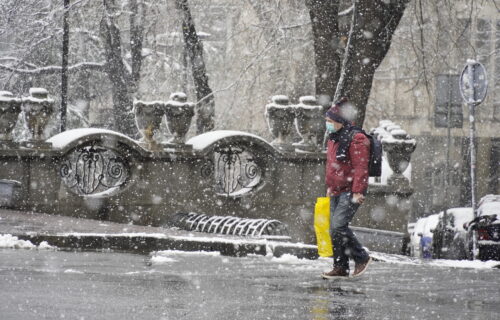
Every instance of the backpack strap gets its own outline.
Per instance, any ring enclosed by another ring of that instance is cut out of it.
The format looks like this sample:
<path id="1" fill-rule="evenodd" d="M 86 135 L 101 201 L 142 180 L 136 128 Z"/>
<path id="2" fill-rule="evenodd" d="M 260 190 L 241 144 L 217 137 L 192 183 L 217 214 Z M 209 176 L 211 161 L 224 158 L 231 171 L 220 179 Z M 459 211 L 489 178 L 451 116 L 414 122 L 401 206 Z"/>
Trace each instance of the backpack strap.
<path id="1" fill-rule="evenodd" d="M 366 132 L 364 130 L 360 129 L 355 129 L 351 130 L 349 137 L 349 147 L 354 137 L 357 133 L 362 133 L 366 136 L 367 136 Z"/>

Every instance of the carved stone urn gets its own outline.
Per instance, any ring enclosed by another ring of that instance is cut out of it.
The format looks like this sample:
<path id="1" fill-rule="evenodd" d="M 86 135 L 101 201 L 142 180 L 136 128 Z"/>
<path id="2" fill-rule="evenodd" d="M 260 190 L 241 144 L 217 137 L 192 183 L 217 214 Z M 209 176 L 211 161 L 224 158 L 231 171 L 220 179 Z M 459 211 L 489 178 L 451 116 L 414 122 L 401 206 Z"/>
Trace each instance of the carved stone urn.
<path id="1" fill-rule="evenodd" d="M 295 106 L 295 122 L 296 128 L 303 140 L 298 143 L 292 144 L 299 150 L 311 152 L 319 151 L 326 131 L 324 116 L 324 107 L 318 104 L 314 96 L 304 96 L 299 99 L 299 104 Z"/>
<path id="2" fill-rule="evenodd" d="M 282 95 L 278 95 L 271 98 L 271 103 L 267 104 L 266 107 L 265 114 L 268 126 L 275 139 L 270 143 L 276 148 L 283 151 L 293 151 L 294 147 L 291 143 L 291 133 L 293 129 L 295 114 L 293 106 L 289 105 L 289 97 Z"/>
<path id="3" fill-rule="evenodd" d="M 14 146 L 14 143 L 12 141 L 12 131 L 17 123 L 18 117 L 21 111 L 22 100 L 14 97 L 11 92 L 5 91 L 0 91 L 0 148 L 9 148 Z"/>
<path id="4" fill-rule="evenodd" d="M 411 155 L 414 151 L 416 147 L 416 140 L 411 138 L 401 127 L 390 122 L 386 121 L 383 124 L 381 121 L 381 127 L 383 127 L 385 132 L 379 132 L 380 137 L 384 151 L 385 151 L 388 163 L 394 174 L 388 177 L 388 184 L 399 187 L 409 187 L 409 180 L 402 173 L 407 169 L 411 159 Z"/>
<path id="5" fill-rule="evenodd" d="M 155 135 L 159 133 L 161 122 L 165 113 L 165 103 L 160 101 L 147 102 L 143 101 L 134 101 L 134 109 L 135 119 L 136 125 L 140 132 L 142 136 L 141 143 L 147 148 L 151 150 L 160 150 L 160 143 L 155 139 Z"/>
<path id="6" fill-rule="evenodd" d="M 194 110 L 194 103 L 188 102 L 186 94 L 182 92 L 178 92 L 170 94 L 170 100 L 166 102 L 166 107 L 165 112 L 167 127 L 172 136 L 172 137 L 168 142 L 168 146 L 179 148 L 186 148 L 189 146 L 185 144 L 185 138 L 191 124 L 192 119 L 195 113 Z"/>
<path id="7" fill-rule="evenodd" d="M 30 96 L 22 98 L 22 110 L 26 126 L 32 137 L 27 141 L 23 142 L 23 146 L 34 148 L 47 148 L 51 146 L 51 144 L 44 141 L 44 132 L 51 117 L 54 113 L 54 99 L 49 98 L 47 89 L 42 88 L 32 88 L 29 90 Z"/>

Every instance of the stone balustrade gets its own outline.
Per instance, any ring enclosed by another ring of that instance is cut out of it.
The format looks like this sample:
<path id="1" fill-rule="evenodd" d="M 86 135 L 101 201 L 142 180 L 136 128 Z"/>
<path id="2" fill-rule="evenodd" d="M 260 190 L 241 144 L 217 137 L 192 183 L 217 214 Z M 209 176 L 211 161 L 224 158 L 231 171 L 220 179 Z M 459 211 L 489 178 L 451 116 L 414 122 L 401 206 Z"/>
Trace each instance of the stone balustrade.
<path id="1" fill-rule="evenodd" d="M 392 171 L 392 175 L 388 177 L 388 184 L 400 188 L 410 188 L 410 181 L 403 174 L 410 164 L 411 156 L 416 147 L 416 140 L 412 138 L 398 125 L 389 120 L 381 120 L 379 127 L 372 129 L 371 133 L 379 139 L 382 143 L 383 149 L 385 153 L 387 161 Z"/>
<path id="2" fill-rule="evenodd" d="M 270 143 L 278 149 L 285 152 L 321 152 L 326 130 L 325 125 L 324 116 L 326 109 L 322 106 L 318 104 L 314 96 L 304 96 L 299 99 L 299 104 L 296 105 L 290 104 L 288 96 L 283 95 L 279 95 L 271 97 L 271 103 L 267 104 L 265 113 L 268 126 L 271 134 L 276 138 Z M 294 127 L 302 139 L 299 143 L 293 143 L 291 139 L 292 133 Z"/>
<path id="3" fill-rule="evenodd" d="M 14 97 L 11 92 L 4 91 L 0 91 L 0 148 L 11 148 L 15 147 L 12 141 L 12 137 L 11 135 L 17 121 L 18 117 L 21 112 L 21 108 L 22 100 Z"/>
<path id="4" fill-rule="evenodd" d="M 271 98 L 272 102 L 266 105 L 265 111 L 266 119 L 271 133 L 275 139 L 270 143 L 278 149 L 284 151 L 293 151 L 293 148 L 291 138 L 295 114 L 294 113 L 293 106 L 289 104 L 289 97 L 282 95 L 276 95 Z"/>
<path id="5" fill-rule="evenodd" d="M 69 130 L 47 139 L 43 136 L 46 119 L 35 119 L 34 115 L 45 117 L 54 116 L 53 101 L 44 90 L 31 90 L 28 98 L 18 99 L 7 93 L 0 93 L 1 126 L 0 131 L 0 179 L 18 180 L 21 186 L 21 197 L 15 207 L 21 209 L 147 225 L 165 225 L 177 212 L 190 212 L 260 219 L 277 219 L 287 224 L 291 236 L 300 241 L 314 244 L 313 211 L 315 199 L 325 193 L 324 175 L 326 155 L 322 147 L 325 134 L 324 110 L 311 96 L 301 97 L 298 105 L 292 105 L 286 96 L 275 96 L 266 107 L 267 122 L 274 139 L 271 143 L 260 137 L 246 132 L 225 130 L 208 132 L 185 141 L 187 132 L 194 114 L 194 106 L 183 93 L 172 94 L 169 101 L 134 101 L 134 111 L 137 126 L 143 137 L 138 141 L 111 130 L 89 128 Z M 385 153 L 394 176 L 387 185 L 371 184 L 369 190 L 374 197 L 369 196 L 359 215 L 358 225 L 402 232 L 409 207 L 406 203 L 411 193 L 410 183 L 401 178 L 415 145 L 402 129 L 389 122 L 384 122 L 372 132 L 383 142 Z M 10 134 L 21 112 L 32 135 L 29 141 L 17 144 L 12 142 Z M 165 142 L 158 139 L 161 121 L 165 121 L 173 139 Z M 295 128 L 303 140 L 294 144 L 290 137 Z"/>

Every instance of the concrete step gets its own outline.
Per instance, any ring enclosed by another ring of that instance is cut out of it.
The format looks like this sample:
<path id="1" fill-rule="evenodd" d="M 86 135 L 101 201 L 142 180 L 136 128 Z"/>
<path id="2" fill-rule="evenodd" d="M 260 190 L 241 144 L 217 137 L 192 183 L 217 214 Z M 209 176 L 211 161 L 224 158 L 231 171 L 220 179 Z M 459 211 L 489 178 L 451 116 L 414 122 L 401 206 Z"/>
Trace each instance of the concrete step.
<path id="1" fill-rule="evenodd" d="M 224 255 L 240 257 L 248 254 L 281 256 L 285 254 L 290 254 L 301 258 L 314 259 L 318 257 L 317 246 L 273 239 L 243 237 L 216 235 L 178 230 L 167 228 L 141 226 L 103 221 L 37 213 L 0 209 L 0 234 L 10 234 L 24 240 L 28 240 L 37 245 L 44 241 L 61 249 L 74 250 L 108 250 L 146 254 L 153 251 L 170 250 L 195 251 L 217 251 Z"/>

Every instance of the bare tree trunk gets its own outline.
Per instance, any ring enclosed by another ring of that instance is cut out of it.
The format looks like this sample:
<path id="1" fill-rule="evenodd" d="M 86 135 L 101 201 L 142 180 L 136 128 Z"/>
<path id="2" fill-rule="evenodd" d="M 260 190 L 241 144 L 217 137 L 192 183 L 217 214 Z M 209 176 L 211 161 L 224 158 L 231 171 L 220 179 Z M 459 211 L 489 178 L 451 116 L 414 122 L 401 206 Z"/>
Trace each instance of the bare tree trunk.
<path id="1" fill-rule="evenodd" d="M 88 124 L 90 122 L 89 118 L 90 112 L 91 95 L 90 88 L 90 81 L 92 73 L 86 70 L 82 70 L 76 74 L 75 88 L 73 88 L 75 96 L 79 101 L 79 105 L 80 107 L 78 111 L 81 111 L 81 114 Z M 88 48 L 87 38 L 84 33 L 80 32 L 76 36 L 75 41 L 77 50 L 76 55 L 78 57 L 86 57 Z M 82 24 L 82 20 L 87 18 L 85 17 L 87 16 L 80 14 L 75 15 L 74 23 L 77 25 Z"/>
<path id="2" fill-rule="evenodd" d="M 130 20 L 130 44 L 132 61 L 131 66 L 131 83 L 132 87 L 134 93 L 137 92 L 137 87 L 141 78 L 140 74 L 142 65 L 142 52 L 143 44 L 144 22 L 145 9 L 142 1 L 133 0 L 129 0 L 130 12 L 131 12 L 129 22 Z"/>
<path id="3" fill-rule="evenodd" d="M 61 95 L 60 118 L 60 131 L 62 132 L 66 130 L 67 107 L 68 89 L 68 64 L 69 42 L 69 25 L 68 21 L 70 0 L 64 0 L 63 25 L 62 55 L 61 74 Z"/>
<path id="4" fill-rule="evenodd" d="M 114 20 L 114 16 L 116 13 L 116 6 L 114 0 L 104 0 L 106 12 L 101 24 L 101 33 L 104 44 L 106 63 L 106 71 L 112 84 L 113 111 L 114 123 L 114 127 L 116 130 L 132 137 L 136 137 L 138 133 L 135 123 L 132 111 L 133 103 L 133 95 L 137 87 L 137 83 L 140 78 L 140 65 L 142 45 L 142 34 L 136 48 L 132 47 L 132 74 L 130 74 L 125 65 L 122 54 L 121 33 Z M 133 33 L 139 31 L 131 25 L 131 43 L 133 38 L 138 36 Z M 137 57 L 137 50 L 139 50 L 139 62 L 136 61 Z M 133 9 L 132 3 L 130 8 Z"/>
<path id="5" fill-rule="evenodd" d="M 385 57 L 390 47 L 393 34 L 397 27 L 403 15 L 408 0 L 398 0 L 387 3 L 381 0 L 360 0 L 354 1 L 354 8 L 348 42 L 343 62 L 341 74 L 335 96 L 335 100 L 346 95 L 358 109 L 358 113 L 355 121 L 358 125 L 362 125 L 364 121 L 366 110 L 366 106 L 371 90 L 374 73 Z"/>
<path id="6" fill-rule="evenodd" d="M 338 18 L 339 0 L 310 0 L 305 2 L 308 8 L 312 25 L 316 70 L 315 79 L 316 95 L 321 105 L 330 106 L 334 96 L 340 74 L 340 66 L 341 57 L 344 51 L 339 35 Z"/>
<path id="7" fill-rule="evenodd" d="M 212 130 L 214 126 L 215 103 L 212 91 L 209 85 L 203 54 L 203 46 L 196 32 L 196 29 L 191 14 L 188 2 L 187 0 L 176 0 L 177 7 L 182 12 L 182 30 L 185 47 L 188 56 L 191 63 L 192 74 L 194 80 L 195 90 L 198 102 L 196 106 L 197 112 L 197 116 L 196 125 L 198 134 Z"/>

